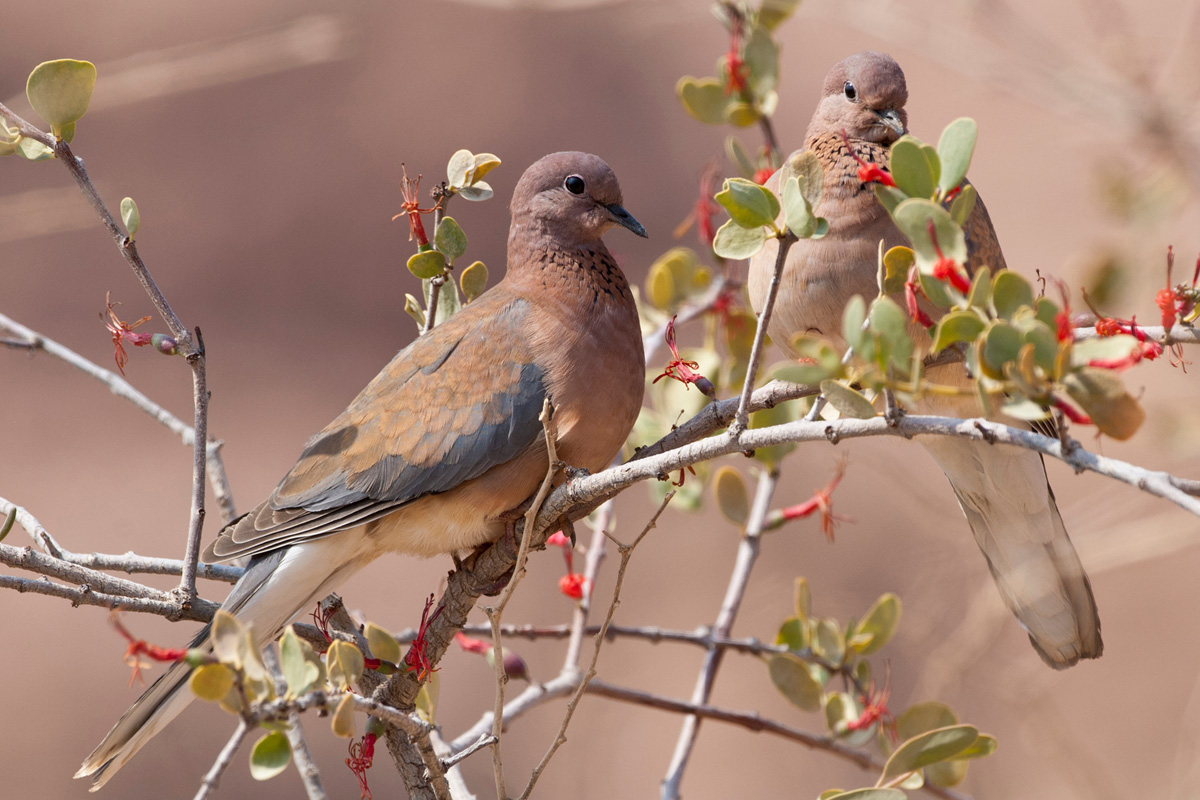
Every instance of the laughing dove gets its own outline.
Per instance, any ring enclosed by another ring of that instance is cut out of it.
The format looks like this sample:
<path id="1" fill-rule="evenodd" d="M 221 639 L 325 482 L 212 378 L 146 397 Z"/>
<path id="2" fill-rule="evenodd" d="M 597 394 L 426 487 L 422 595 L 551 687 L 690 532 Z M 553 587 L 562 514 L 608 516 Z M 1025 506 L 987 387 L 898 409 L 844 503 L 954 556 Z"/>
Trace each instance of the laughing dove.
<path id="1" fill-rule="evenodd" d="M 629 285 L 600 237 L 615 225 L 646 237 L 645 229 L 622 207 L 622 194 L 613 171 L 597 156 L 567 151 L 544 157 L 526 171 L 514 191 L 506 276 L 500 283 L 401 351 L 332 423 L 310 440 L 296 464 L 264 503 L 222 530 L 205 555 L 205 561 L 251 557 L 248 568 L 222 607 L 254 626 L 260 645 L 272 640 L 297 615 L 385 551 L 426 556 L 460 551 L 499 538 L 505 530 L 505 515 L 530 498 L 547 472 L 547 453 L 539 415 L 548 397 L 555 412 L 558 457 L 569 465 L 597 472 L 610 464 L 635 422 L 644 394 L 644 359 L 637 313 Z M 123 716 L 77 772 L 99 788 L 189 702 L 188 666 L 176 663 Z M 193 645 L 204 646 L 207 627 Z"/>
<path id="2" fill-rule="evenodd" d="M 816 154 L 824 170 L 824 191 L 815 212 L 829 220 L 829 234 L 820 240 L 799 239 L 788 253 L 768 334 L 786 349 L 796 333 L 822 336 L 842 352 L 846 346 L 841 325 L 843 306 L 856 294 L 868 299 L 876 295 L 878 247 L 908 244 L 868 185 L 858 179 L 858 164 L 847 145 L 863 160 L 888 167 L 889 146 L 906 132 L 906 82 L 901 68 L 887 55 L 865 51 L 836 64 L 825 79 L 821 100 L 807 130 L 804 148 Z M 1027 631 L 1034 648 L 1049 665 L 1059 670 L 1102 653 L 1099 619 L 1088 578 L 1065 529 L 1039 455 L 1024 449 L 947 437 L 925 437 L 920 440 L 948 477 L 1005 603 Z M 1006 265 L 985 206 L 979 201 L 964 227 L 968 244 L 968 272 L 985 264 L 995 272 Z M 761 311 L 774 270 L 778 244 L 773 242 L 750 262 L 749 289 L 754 310 Z M 914 411 L 963 417 L 979 414 L 973 397 L 923 398 Z M 965 385 L 968 378 L 961 362 L 931 369 L 928 376 L 935 382 Z M 929 341 L 922 328 L 915 333 L 928 351 Z M 778 192 L 778 174 L 766 184 Z"/>

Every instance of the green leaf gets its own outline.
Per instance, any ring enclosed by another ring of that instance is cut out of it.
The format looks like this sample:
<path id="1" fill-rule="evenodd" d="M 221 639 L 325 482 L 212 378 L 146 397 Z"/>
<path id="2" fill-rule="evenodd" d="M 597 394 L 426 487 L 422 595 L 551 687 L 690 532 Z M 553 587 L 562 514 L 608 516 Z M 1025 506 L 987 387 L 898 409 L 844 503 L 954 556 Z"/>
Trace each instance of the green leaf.
<path id="1" fill-rule="evenodd" d="M 944 194 L 960 184 L 966 176 L 972 157 L 978 131 L 976 122 L 968 117 L 961 117 L 951 122 L 944 130 L 939 141 L 937 150 L 941 164 L 941 175 L 938 181 L 938 188 Z"/>
<path id="2" fill-rule="evenodd" d="M 354 714 L 354 704 L 352 695 L 346 694 L 339 702 L 331 718 L 331 729 L 333 734 L 340 738 L 351 738 L 355 735 Z"/>
<path id="3" fill-rule="evenodd" d="M 447 181 L 450 188 L 460 189 L 468 185 L 474 162 L 474 156 L 469 150 L 460 149 L 451 156 L 447 166 Z"/>
<path id="4" fill-rule="evenodd" d="M 364 669 L 364 660 L 363 655 L 356 646 L 348 642 L 340 640 L 336 640 L 331 643 L 326 655 L 327 672 L 330 683 L 337 689 L 343 691 L 348 691 L 353 683 L 360 679 Z"/>
<path id="5" fill-rule="evenodd" d="M 864 325 L 866 318 L 866 303 L 861 295 L 856 294 L 850 298 L 843 311 L 842 328 L 843 337 L 849 346 L 861 354 L 861 342 L 865 334 Z"/>
<path id="6" fill-rule="evenodd" d="M 234 674 L 225 664 L 219 663 L 203 664 L 194 670 L 189 679 L 189 685 L 194 695 L 203 700 L 211 702 L 219 702 L 228 694 L 234 683 Z"/>
<path id="7" fill-rule="evenodd" d="M 773 224 L 780 211 L 779 201 L 771 191 L 749 180 L 738 178 L 731 178 L 724 181 L 723 189 L 714 196 L 715 200 L 725 208 L 734 222 L 745 228 L 756 228 Z"/>
<path id="8" fill-rule="evenodd" d="M 942 281 L 934 277 L 930 271 L 921 268 L 918 272 L 918 281 L 926 298 L 938 308 L 951 308 L 956 304 L 949 294 L 949 287 Z"/>
<path id="9" fill-rule="evenodd" d="M 870 401 L 862 394 L 846 385 L 833 380 L 825 380 L 820 382 L 820 388 L 827 401 L 844 416 L 856 418 L 867 419 L 874 417 L 876 413 Z"/>
<path id="10" fill-rule="evenodd" d="M 956 725 L 958 721 L 957 717 L 951 709 L 943 703 L 929 701 L 913 705 L 896 717 L 896 731 L 902 742 L 926 732 Z"/>
<path id="11" fill-rule="evenodd" d="M 435 244 L 438 250 L 444 255 L 447 262 L 451 264 L 464 253 L 467 247 L 467 237 L 459 225 L 452 217 L 447 216 L 442 218 L 435 232 Z"/>
<path id="12" fill-rule="evenodd" d="M 756 97 L 762 98 L 775 90 L 778 82 L 779 51 L 768 30 L 759 26 L 753 26 L 745 40 L 743 55 L 748 74 L 747 85 Z"/>
<path id="13" fill-rule="evenodd" d="M 750 311 L 745 309 L 729 312 L 722 325 L 723 339 L 729 353 L 734 359 L 744 362 L 749 360 L 757 328 L 757 317 Z"/>
<path id="14" fill-rule="evenodd" d="M 899 746 L 886 763 L 880 782 L 887 782 L 927 766 L 953 757 L 966 749 L 973 744 L 978 736 L 978 730 L 970 725 L 954 725 L 937 729 L 912 737 Z"/>
<path id="15" fill-rule="evenodd" d="M 389 632 L 371 622 L 367 622 L 363 631 L 373 657 L 395 664 L 399 664 L 401 657 L 400 647 L 395 637 Z"/>
<path id="16" fill-rule="evenodd" d="M 981 341 L 980 364 L 983 373 L 994 380 L 1001 380 L 1005 378 L 1003 370 L 1004 365 L 1017 359 L 1023 342 L 1021 335 L 1017 329 L 1002 320 L 994 320 L 990 324 Z"/>
<path id="17" fill-rule="evenodd" d="M 220 662 L 230 665 L 235 669 L 239 669 L 243 667 L 242 639 L 246 631 L 240 621 L 228 612 L 222 609 L 218 609 L 213 618 L 210 636 L 214 654 Z"/>
<path id="18" fill-rule="evenodd" d="M 410 257 L 407 262 L 408 269 L 414 276 L 426 280 L 441 274 L 445 271 L 446 261 L 444 254 L 436 250 L 428 250 L 423 252 L 419 252 Z"/>
<path id="19" fill-rule="evenodd" d="M 425 315 L 420 302 L 411 294 L 405 293 L 405 301 L 404 310 L 416 323 L 419 330 L 423 330 L 425 323 Z"/>
<path id="20" fill-rule="evenodd" d="M 1089 367 L 1084 367 L 1063 377 L 1062 382 L 1071 398 L 1085 411 L 1099 430 L 1117 440 L 1127 440 L 1139 429 L 1145 418 L 1145 412 L 1136 399 L 1127 392 L 1119 377 L 1106 370 Z"/>
<path id="21" fill-rule="evenodd" d="M 287 685 L 287 694 L 292 697 L 301 695 L 308 691 L 321 677 L 321 671 L 319 659 L 311 646 L 296 635 L 293 627 L 289 625 L 280 641 L 280 655 L 281 669 Z"/>
<path id="22" fill-rule="evenodd" d="M 812 209 L 819 204 L 823 190 L 823 170 L 817 156 L 810 150 L 805 149 L 794 154 L 786 161 L 783 169 L 789 174 L 798 178 L 802 195 Z"/>
<path id="23" fill-rule="evenodd" d="M 646 296 L 654 307 L 664 311 L 670 309 L 674 302 L 676 293 L 672 269 L 661 259 L 653 264 L 648 273 L 646 284 Z"/>
<path id="24" fill-rule="evenodd" d="M 792 338 L 791 345 L 793 352 L 801 359 L 810 359 L 813 363 L 790 364 L 773 370 L 772 375 L 778 379 L 811 386 L 818 386 L 822 380 L 841 378 L 845 372 L 841 360 L 841 355 L 825 340 L 800 334 Z"/>
<path id="25" fill-rule="evenodd" d="M 885 593 L 875 602 L 862 621 L 858 624 L 856 629 L 857 633 L 867 634 L 871 636 L 870 642 L 861 648 L 859 652 L 863 655 L 869 655 L 879 650 L 887 644 L 893 636 L 901 614 L 901 605 L 900 600 L 894 593 Z"/>
<path id="26" fill-rule="evenodd" d="M 962 189 L 951 203 L 950 214 L 953 220 L 960 225 L 965 225 L 975 207 L 978 197 L 978 192 L 970 183 L 964 185 Z"/>
<path id="27" fill-rule="evenodd" d="M 729 135 L 725 141 L 725 150 L 727 158 L 741 177 L 748 179 L 753 177 L 756 170 L 740 140 L 735 135 Z"/>
<path id="28" fill-rule="evenodd" d="M 474 154 L 472 161 L 473 165 L 468 181 L 470 186 L 478 186 L 484 177 L 488 174 L 495 168 L 501 165 L 501 161 L 496 155 L 489 153 Z"/>
<path id="29" fill-rule="evenodd" d="M 723 85 L 715 78 L 696 79 L 690 76 L 683 76 L 676 85 L 676 93 L 687 113 L 699 121 L 707 124 L 718 125 L 725 123 L 725 110 L 731 99 L 725 94 Z"/>
<path id="30" fill-rule="evenodd" d="M 795 579 L 794 588 L 794 606 L 797 616 L 802 619 L 807 620 L 811 615 L 812 602 L 811 599 L 811 589 L 809 583 L 805 577 L 799 577 Z"/>
<path id="31" fill-rule="evenodd" d="M 898 789 L 890 788 L 863 788 L 850 791 L 831 794 L 822 794 L 821 800 L 906 800 L 906 794 Z"/>
<path id="32" fill-rule="evenodd" d="M 966 240 L 962 228 L 953 221 L 949 213 L 938 204 L 929 200 L 911 198 L 900 203 L 892 214 L 895 223 L 912 244 L 917 261 L 923 271 L 929 272 L 939 256 L 929 231 L 929 223 L 932 221 L 938 244 L 944 256 L 961 264 L 966 262 L 967 256 Z"/>
<path id="33" fill-rule="evenodd" d="M 973 744 L 953 757 L 953 760 L 979 758 L 988 756 L 995 752 L 998 746 L 997 740 L 992 736 L 985 734 L 980 734 Z"/>
<path id="34" fill-rule="evenodd" d="M 1078 367 L 1087 366 L 1091 360 L 1106 360 L 1121 359 L 1129 356 L 1134 349 L 1138 347 L 1138 342 L 1136 338 L 1127 334 L 1118 334 L 1113 336 L 1082 340 L 1074 343 L 1072 350 L 1072 365 Z"/>
<path id="35" fill-rule="evenodd" d="M 461 272 L 459 280 L 464 296 L 469 303 L 482 294 L 486 290 L 489 274 L 486 265 L 481 261 L 475 261 Z"/>
<path id="36" fill-rule="evenodd" d="M 937 353 L 949 346 L 958 342 L 971 342 L 983 331 L 985 324 L 978 314 L 972 311 L 952 310 L 943 316 L 938 322 L 933 338 L 933 352 Z"/>
<path id="37" fill-rule="evenodd" d="M 53 157 L 53 150 L 34 139 L 26 137 L 22 137 L 16 145 L 16 154 L 27 160 L 35 162 L 46 160 Z"/>
<path id="38" fill-rule="evenodd" d="M 991 298 L 992 279 L 990 269 L 986 266 L 981 266 L 975 271 L 967 301 L 969 306 L 986 312 Z"/>
<path id="39" fill-rule="evenodd" d="M 475 202 L 487 200 L 493 196 L 493 189 L 484 181 L 480 180 L 459 190 L 457 194 L 465 200 Z"/>
<path id="40" fill-rule="evenodd" d="M 843 633 L 834 620 L 826 619 L 819 619 L 816 624 L 812 643 L 813 649 L 834 664 L 841 664 L 845 657 L 846 644 Z"/>
<path id="41" fill-rule="evenodd" d="M 140 226 L 140 214 L 137 206 L 134 200 L 130 197 L 126 197 L 121 200 L 120 211 L 122 221 L 127 231 L 130 240 L 133 240 Z"/>
<path id="42" fill-rule="evenodd" d="M 809 646 L 810 638 L 809 628 L 805 620 L 800 617 L 791 617 L 784 621 L 780 627 L 775 640 L 776 645 L 785 645 L 789 650 L 799 651 L 803 650 Z"/>
<path id="43" fill-rule="evenodd" d="M 265 735 L 256 742 L 250 754 L 250 775 L 256 780 L 263 781 L 271 779 L 286 769 L 291 759 L 291 750 L 286 735 L 277 731 Z"/>
<path id="44" fill-rule="evenodd" d="M 1031 285 L 1023 276 L 1009 270 L 1002 270 L 996 274 L 993 282 L 992 295 L 992 302 L 997 315 L 1005 319 L 1011 319 L 1015 312 L 1022 306 L 1031 306 L 1033 302 L 1033 293 Z"/>
<path id="45" fill-rule="evenodd" d="M 908 197 L 899 189 L 876 182 L 872 184 L 873 190 L 879 203 L 884 207 L 888 214 L 894 217 L 895 209 Z"/>
<path id="46" fill-rule="evenodd" d="M 894 246 L 885 253 L 883 258 L 886 276 L 884 290 L 888 294 L 899 294 L 903 292 L 909 271 L 915 262 L 915 256 L 912 248 L 901 246 Z"/>
<path id="47" fill-rule="evenodd" d="M 56 137 L 62 138 L 63 127 L 78 120 L 86 114 L 96 79 L 96 68 L 91 62 L 69 59 L 44 62 L 36 67 L 28 77 L 26 91 L 31 107 L 49 124 Z"/>
<path id="48" fill-rule="evenodd" d="M 817 221 L 808 202 L 803 196 L 799 179 L 793 175 L 787 179 L 782 192 L 782 205 L 784 213 L 784 220 L 788 229 L 799 238 L 810 238 L 816 232 Z"/>
<path id="49" fill-rule="evenodd" d="M 796 656 L 789 654 L 774 654 L 768 660 L 768 668 L 771 680 L 776 687 L 791 703 L 806 711 L 818 711 L 821 706 L 822 684 L 814 677 L 811 666 Z"/>
<path id="50" fill-rule="evenodd" d="M 724 465 L 718 469 L 714 475 L 712 489 L 720 511 L 728 520 L 739 526 L 744 525 L 749 517 L 750 503 L 746 484 L 739 471 L 732 466 Z"/>
<path id="51" fill-rule="evenodd" d="M 895 367 L 901 370 L 906 370 L 913 351 L 913 343 L 908 333 L 908 316 L 900 306 L 888 297 L 881 297 L 873 301 L 870 313 L 870 328 L 877 338 L 880 358 L 890 360 Z"/>
<path id="52" fill-rule="evenodd" d="M 718 229 L 714 238 L 713 249 L 715 253 L 723 258 L 734 260 L 748 259 L 758 253 L 763 247 L 768 237 L 767 231 L 764 227 L 746 228 L 736 224 L 733 220 L 729 220 Z"/>
<path id="53" fill-rule="evenodd" d="M 938 166 L 930 160 L 930 151 L 924 150 L 919 142 L 909 135 L 905 135 L 892 144 L 889 168 L 898 188 L 911 198 L 932 198 L 937 182 Z"/>
<path id="54" fill-rule="evenodd" d="M 735 101 L 728 104 L 724 111 L 724 121 L 736 127 L 747 127 L 758 122 L 764 114 L 752 104 L 744 102 Z"/>
<path id="55" fill-rule="evenodd" d="M 773 30 L 792 15 L 799 4 L 799 0 L 763 0 L 756 16 L 757 23 L 769 30 Z"/>

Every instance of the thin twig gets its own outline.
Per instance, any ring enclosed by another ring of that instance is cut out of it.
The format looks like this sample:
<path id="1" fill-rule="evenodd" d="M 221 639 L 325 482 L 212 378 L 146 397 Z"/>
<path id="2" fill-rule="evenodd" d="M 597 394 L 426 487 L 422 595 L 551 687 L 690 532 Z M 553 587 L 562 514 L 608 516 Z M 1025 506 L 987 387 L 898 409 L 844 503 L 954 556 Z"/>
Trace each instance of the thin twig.
<path id="1" fill-rule="evenodd" d="M 755 732 L 769 733 L 839 757 L 869 771 L 880 771 L 885 764 L 866 753 L 852 748 L 827 736 L 822 736 L 762 717 L 756 712 L 739 712 L 703 704 L 696 704 L 662 696 L 612 685 L 599 680 L 593 680 L 588 687 L 589 693 L 604 697 L 672 712 L 685 714 L 733 724 Z M 928 783 L 922 788 L 935 796 L 949 800 L 969 800 L 966 795 Z"/>
<path id="2" fill-rule="evenodd" d="M 286 733 L 290 746 L 293 760 L 309 800 L 327 800 L 327 795 L 321 783 L 319 771 L 314 760 L 296 711 L 292 710 L 287 713 L 286 721 L 287 727 Z M 272 644 L 263 650 L 263 659 L 265 665 L 272 675 L 278 696 L 284 696 L 287 692 L 287 686 L 275 648 Z"/>
<path id="3" fill-rule="evenodd" d="M 420 335 L 428 334 L 435 326 L 440 291 L 445 279 L 443 276 L 436 276 L 430 279 L 429 290 L 427 297 L 425 317 L 425 323 Z"/>
<path id="4" fill-rule="evenodd" d="M 194 800 L 205 800 L 216 790 L 223 772 L 227 769 L 238 749 L 250 732 L 251 727 L 245 719 L 240 719 L 236 730 L 219 754 L 213 765 L 204 777 Z"/>
<path id="5" fill-rule="evenodd" d="M 733 571 L 713 629 L 715 636 L 728 637 L 746 591 L 750 574 L 757 559 L 760 547 L 760 538 L 779 476 L 778 469 L 768 469 L 761 473 L 745 531 L 738 548 Z M 666 800 L 676 800 L 680 795 L 679 788 L 699 730 L 700 718 L 696 715 L 690 715 L 685 718 L 666 776 L 661 785 L 660 796 Z M 692 704 L 707 705 L 715 679 L 725 652 L 723 648 L 709 647 L 692 696 Z"/>
<path id="6" fill-rule="evenodd" d="M 667 493 L 657 510 L 637 537 L 630 545 L 618 543 L 620 560 L 613 593 L 604 622 L 595 638 L 591 661 L 587 670 L 568 703 L 558 733 L 540 762 L 533 770 L 528 784 L 520 796 L 520 800 L 529 798 L 537 781 L 560 746 L 566 742 L 566 732 L 577 706 L 590 681 L 595 677 L 599 655 L 611 621 L 620 602 L 620 595 L 626 571 L 633 552 L 650 531 L 655 528 L 659 518 L 675 495 L 674 489 Z M 564 671 L 575 670 L 573 663 L 564 667 Z M 603 527 L 597 526 L 598 532 L 604 533 Z"/>
<path id="7" fill-rule="evenodd" d="M 612 519 L 613 501 L 609 500 L 598 509 L 592 538 L 588 548 L 584 572 L 584 586 L 595 587 L 600 566 L 605 554 L 606 531 Z M 563 669 L 577 669 L 591 604 L 591 592 L 587 592 L 574 606 L 570 631 L 570 637 L 564 658 Z"/>
<path id="8" fill-rule="evenodd" d="M 733 423 L 729 426 L 729 437 L 736 440 L 746 430 L 748 423 L 750 397 L 753 390 L 762 353 L 788 251 L 799 238 L 789 230 L 785 230 L 783 234 L 777 237 L 778 248 L 774 270 L 762 311 L 758 317 L 756 332 L 750 354 L 742 391 Z"/>
<path id="9" fill-rule="evenodd" d="M 194 447 L 194 429 L 134 387 L 120 374 L 102 367 L 62 344 L 0 313 L 0 326 L 22 337 L 32 350 L 43 352 L 66 363 L 106 386 L 112 394 L 128 401 L 181 439 L 185 446 Z M 228 478 L 221 453 L 223 441 L 210 439 L 207 443 L 207 457 L 210 480 L 224 520 L 228 521 L 237 515 Z"/>
<path id="10" fill-rule="evenodd" d="M 503 646 L 499 625 L 502 614 L 524 574 L 535 520 L 553 484 L 554 477 L 562 466 L 558 463 L 556 449 L 557 431 L 552 417 L 553 409 L 548 396 L 544 401 L 540 419 L 542 423 L 549 462 L 546 474 L 525 516 L 525 523 L 513 573 L 494 606 L 484 608 L 490 622 L 492 631 L 493 661 L 496 674 L 496 686 L 492 735 L 495 740 L 492 746 L 494 773 L 498 798 L 506 798 L 501 751 L 502 725 L 504 702 L 504 693 L 507 676 L 504 665 Z"/>

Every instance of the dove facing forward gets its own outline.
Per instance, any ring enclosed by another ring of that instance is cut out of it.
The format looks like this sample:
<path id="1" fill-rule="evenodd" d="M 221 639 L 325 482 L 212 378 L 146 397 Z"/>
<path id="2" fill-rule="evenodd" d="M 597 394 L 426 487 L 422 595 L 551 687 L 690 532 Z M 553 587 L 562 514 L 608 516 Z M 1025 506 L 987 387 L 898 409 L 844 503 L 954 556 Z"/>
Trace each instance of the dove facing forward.
<path id="1" fill-rule="evenodd" d="M 906 132 L 906 80 L 898 64 L 887 55 L 865 51 L 837 63 L 826 77 L 820 102 L 805 134 L 805 148 L 817 156 L 824 171 L 824 189 L 815 213 L 828 219 L 829 233 L 822 239 L 799 239 L 788 252 L 768 334 L 786 349 L 793 334 L 816 335 L 843 351 L 842 310 L 856 293 L 868 300 L 876 295 L 878 247 L 908 244 L 868 185 L 858 180 L 858 159 L 888 168 L 889 146 Z M 1102 653 L 1100 623 L 1090 583 L 1062 521 L 1039 454 L 1024 449 L 948 437 L 924 437 L 919 440 L 947 475 L 1005 603 L 1025 628 L 1035 649 L 1047 664 L 1059 670 Z M 994 272 L 1006 267 L 987 209 L 978 201 L 964 228 L 968 245 L 968 273 L 985 264 Z M 773 275 L 778 243 L 772 240 L 751 262 L 748 284 L 753 307 L 760 313 Z M 924 398 L 914 408 L 919 412 L 972 418 L 979 410 L 971 396 Z M 929 377 L 937 383 L 967 385 L 965 366 L 959 363 L 929 369 Z M 929 344 L 924 329 L 910 325 L 919 343 Z M 778 173 L 766 184 L 778 193 Z"/>
<path id="2" fill-rule="evenodd" d="M 566 151 L 543 157 L 525 172 L 514 191 L 506 276 L 497 285 L 401 351 L 335 420 L 308 442 L 298 461 L 266 501 L 225 528 L 204 555 L 206 561 L 251 556 L 250 564 L 222 607 L 253 626 L 260 646 L 276 638 L 291 619 L 385 552 L 427 556 L 464 550 L 501 537 L 506 515 L 534 494 L 548 468 L 540 414 L 547 397 L 555 410 L 558 458 L 570 465 L 598 472 L 611 462 L 632 428 L 644 395 L 644 358 L 637 312 L 627 280 L 600 238 L 615 225 L 645 237 L 645 229 L 622 207 L 622 193 L 612 169 L 597 156 Z M 92 779 L 95 791 L 189 703 L 188 666 L 174 665 L 126 712 L 75 775 Z M 205 646 L 207 627 L 192 646 Z"/>

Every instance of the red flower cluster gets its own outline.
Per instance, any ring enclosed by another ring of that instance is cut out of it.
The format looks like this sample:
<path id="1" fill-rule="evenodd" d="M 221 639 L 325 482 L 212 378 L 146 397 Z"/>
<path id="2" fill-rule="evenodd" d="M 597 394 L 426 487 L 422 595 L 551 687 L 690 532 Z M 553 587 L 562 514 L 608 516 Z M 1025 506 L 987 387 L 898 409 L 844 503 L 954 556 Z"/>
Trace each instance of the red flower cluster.
<path id="1" fill-rule="evenodd" d="M 746 90 L 747 69 L 742 55 L 743 19 L 740 14 L 734 14 L 732 18 L 730 28 L 730 47 L 726 57 L 728 77 L 724 90 L 726 96 L 736 93 L 740 95 Z"/>
<path id="2" fill-rule="evenodd" d="M 920 308 L 917 297 L 924 295 L 919 283 L 917 266 L 913 265 L 910 269 L 905 285 L 905 304 L 910 317 L 913 321 L 928 329 L 934 327 L 934 322 L 925 311 Z"/>
<path id="3" fill-rule="evenodd" d="M 556 546 L 562 549 L 568 573 L 559 580 L 559 589 L 565 595 L 575 600 L 582 600 L 584 596 L 590 593 L 591 581 L 582 574 L 573 572 L 573 550 L 570 540 L 560 530 L 548 537 L 546 544 L 550 546 Z"/>
<path id="4" fill-rule="evenodd" d="M 426 601 L 417 635 L 404 658 L 404 663 L 408 670 L 417 672 L 418 681 L 423 681 L 434 671 L 438 671 L 432 666 L 432 662 L 426 652 L 428 627 L 439 615 L 443 609 L 441 605 L 430 615 L 430 610 L 434 602 L 434 597 L 432 593 Z"/>
<path id="5" fill-rule="evenodd" d="M 834 541 L 834 525 L 840 521 L 849 521 L 849 518 L 834 514 L 832 503 L 832 494 L 844 476 L 847 461 L 843 460 L 837 464 L 834 476 L 824 488 L 817 490 L 811 498 L 803 503 L 782 509 L 779 513 L 780 522 L 784 521 L 806 517 L 818 511 L 821 515 L 822 532 L 830 542 Z"/>
<path id="6" fill-rule="evenodd" d="M 358 781 L 360 788 L 360 800 L 372 800 L 372 795 L 367 783 L 366 772 L 372 766 L 376 734 L 368 732 L 363 737 L 362 742 L 351 740 L 349 747 L 350 756 L 344 761 Z"/>
<path id="7" fill-rule="evenodd" d="M 419 208 L 419 200 L 417 195 L 422 175 L 418 175 L 417 180 L 409 180 L 405 166 L 402 162 L 401 192 L 403 199 L 402 205 L 403 211 L 392 217 L 393 221 L 407 215 L 410 226 L 410 234 L 409 241 L 416 239 L 419 249 L 428 249 L 430 245 L 420 215 L 433 213 L 437 207 L 426 209 Z"/>
<path id="8" fill-rule="evenodd" d="M 895 721 L 887 705 L 890 698 L 890 663 L 887 664 L 887 674 L 883 688 L 877 691 L 874 680 L 871 681 L 867 691 L 860 695 L 860 699 L 864 706 L 862 714 L 855 720 L 847 724 L 847 729 L 852 731 L 865 730 L 878 722 L 894 745 L 899 740 Z"/>

